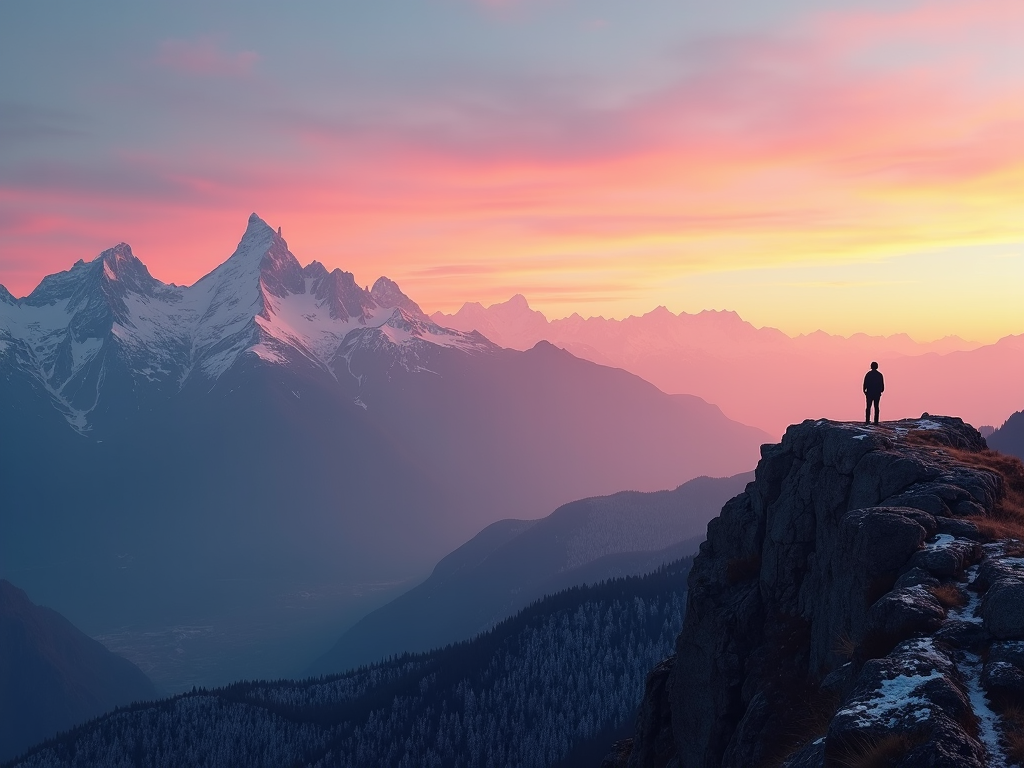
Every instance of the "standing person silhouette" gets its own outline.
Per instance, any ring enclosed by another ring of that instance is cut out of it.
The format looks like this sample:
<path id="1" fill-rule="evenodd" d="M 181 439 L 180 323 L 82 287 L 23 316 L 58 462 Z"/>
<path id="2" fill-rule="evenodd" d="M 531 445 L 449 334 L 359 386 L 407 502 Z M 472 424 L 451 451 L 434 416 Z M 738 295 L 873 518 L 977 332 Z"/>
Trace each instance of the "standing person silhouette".
<path id="1" fill-rule="evenodd" d="M 870 418 L 872 403 L 874 406 L 874 424 L 879 424 L 879 404 L 880 398 L 884 390 L 884 378 L 882 374 L 878 369 L 878 362 L 871 362 L 871 370 L 864 376 L 863 390 L 866 397 L 866 403 L 865 424 L 870 423 Z"/>

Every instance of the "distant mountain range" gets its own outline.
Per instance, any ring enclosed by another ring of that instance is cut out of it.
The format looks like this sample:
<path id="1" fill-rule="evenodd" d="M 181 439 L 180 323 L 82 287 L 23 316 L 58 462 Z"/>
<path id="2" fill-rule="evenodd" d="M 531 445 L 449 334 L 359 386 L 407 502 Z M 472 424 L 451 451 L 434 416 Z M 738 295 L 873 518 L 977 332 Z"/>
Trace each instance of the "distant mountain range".
<path id="1" fill-rule="evenodd" d="M 25 592 L 0 578 L 0 761 L 9 760 L 36 743 L 122 705 L 156 698 L 156 690 L 143 672 L 125 659 L 110 652 L 99 643 L 85 635 L 55 611 L 32 604 Z"/>
<path id="2" fill-rule="evenodd" d="M 0 575 L 16 580 L 94 635 L 133 625 L 140 631 L 244 612 L 264 618 L 277 593 L 307 596 L 311 606 L 342 583 L 353 594 L 370 582 L 394 582 L 422 575 L 443 555 L 495 520 L 538 517 L 571 500 L 628 489 L 650 491 L 671 488 L 698 475 L 727 476 L 752 468 L 766 433 L 727 419 L 716 406 L 694 396 L 665 394 L 633 374 L 582 360 L 545 342 L 524 351 L 504 349 L 479 335 L 440 327 L 387 277 L 361 289 L 349 273 L 297 262 L 279 233 L 253 214 L 234 254 L 192 287 L 169 286 L 155 279 L 125 243 L 49 278 L 22 300 L 0 290 L 0 473 Z M 181 680 L 157 681 L 173 690 Z"/>
<path id="3" fill-rule="evenodd" d="M 567 588 L 625 576 L 648 573 L 665 564 L 696 553 L 709 522 L 730 498 L 740 493 L 753 477 L 752 472 L 727 478 L 696 478 L 671 491 L 649 493 L 627 492 L 568 503 L 541 520 L 505 520 L 494 523 L 440 561 L 426 581 L 359 621 L 341 637 L 336 646 L 309 670 L 314 674 L 335 673 L 402 653 L 424 651 L 473 637 L 547 594 L 553 594 Z"/>
<path id="4" fill-rule="evenodd" d="M 1019 382 L 1024 379 L 1024 336 L 1009 336 L 990 346 L 951 337 L 919 344 L 905 334 L 884 337 L 856 334 L 848 338 L 820 332 L 792 337 L 774 328 L 756 328 L 731 311 L 674 314 L 662 306 L 640 317 L 613 320 L 575 315 L 550 322 L 519 294 L 508 301 L 485 308 L 476 302 L 464 305 L 454 316 L 436 312 L 431 318 L 448 327 L 479 332 L 497 344 L 523 350 L 544 339 L 585 359 L 630 370 L 667 392 L 694 394 L 715 403 L 731 418 L 760 427 L 777 437 L 787 425 L 811 418 L 858 419 L 863 411 L 861 380 L 871 361 L 879 361 L 888 383 L 881 403 L 883 420 L 919 415 L 923 412 L 956 413 L 976 425 L 998 424 L 1023 405 Z"/>

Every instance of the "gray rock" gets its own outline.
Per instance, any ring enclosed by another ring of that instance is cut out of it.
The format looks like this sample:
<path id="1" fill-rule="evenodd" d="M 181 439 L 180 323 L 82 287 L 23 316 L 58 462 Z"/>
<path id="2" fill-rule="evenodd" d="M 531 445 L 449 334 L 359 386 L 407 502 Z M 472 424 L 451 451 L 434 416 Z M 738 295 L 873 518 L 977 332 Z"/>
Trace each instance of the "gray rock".
<path id="1" fill-rule="evenodd" d="M 995 638 L 1004 640 L 1024 638 L 1024 583 L 1016 579 L 1000 579 L 991 585 L 983 598 L 981 612 L 986 630 Z"/>
<path id="2" fill-rule="evenodd" d="M 988 768 L 989 764 L 984 748 L 961 727 L 940 713 L 931 724 L 931 732 L 925 742 L 910 750 L 902 760 L 897 764 L 898 768 Z"/>
<path id="3" fill-rule="evenodd" d="M 982 517 L 986 516 L 987 512 L 986 508 L 981 504 L 972 500 L 964 500 L 956 503 L 952 510 L 954 514 L 960 517 Z"/>
<path id="4" fill-rule="evenodd" d="M 945 616 L 945 610 L 935 597 L 923 586 L 918 585 L 892 591 L 880 598 L 869 610 L 866 629 L 868 634 L 880 639 L 890 639 L 892 646 L 916 634 L 933 632 L 940 627 Z"/>
<path id="5" fill-rule="evenodd" d="M 829 673 L 821 682 L 821 689 L 834 693 L 839 700 L 843 700 L 847 697 L 856 681 L 857 671 L 851 661 L 847 663 Z"/>
<path id="6" fill-rule="evenodd" d="M 913 566 L 897 580 L 894 586 L 894 590 L 897 590 L 919 585 L 926 586 L 939 586 L 939 580 L 920 567 Z"/>
<path id="7" fill-rule="evenodd" d="M 936 640 L 943 642 L 955 648 L 975 652 L 980 650 L 991 641 L 991 637 L 981 623 L 970 622 L 959 620 L 947 620 L 934 636 Z"/>
<path id="8" fill-rule="evenodd" d="M 1000 641 L 992 643 L 989 649 L 989 661 L 994 662 L 1004 662 L 1009 663 L 1019 668 L 1024 672 L 1024 641 Z"/>
<path id="9" fill-rule="evenodd" d="M 825 739 L 821 738 L 802 748 L 783 762 L 780 768 L 823 768 L 825 757 Z"/>
<path id="10" fill-rule="evenodd" d="M 995 697 L 1018 702 L 1024 700 L 1024 672 L 1019 667 L 1005 661 L 990 661 L 983 667 L 982 682 L 988 692 Z"/>
<path id="11" fill-rule="evenodd" d="M 614 743 L 611 749 L 601 762 L 600 768 L 626 768 L 630 756 L 632 751 L 633 739 L 624 739 Z"/>
<path id="12" fill-rule="evenodd" d="M 909 565 L 925 570 L 936 576 L 949 578 L 962 574 L 965 568 L 976 563 L 981 559 L 982 553 L 980 545 L 972 541 L 955 539 L 952 541 L 930 545 L 916 553 L 911 559 Z"/>
<path id="13" fill-rule="evenodd" d="M 983 749 L 969 734 L 965 725 L 973 722 L 973 710 L 968 698 L 957 682 L 956 667 L 950 654 L 930 639 L 902 642 L 888 657 L 865 662 L 853 693 L 843 704 L 831 722 L 826 741 L 826 764 L 867 764 L 867 756 L 873 751 L 887 750 L 893 765 L 931 765 L 922 761 L 928 753 L 936 760 L 935 765 L 983 766 Z"/>
<path id="14" fill-rule="evenodd" d="M 676 756 L 676 748 L 672 728 L 670 707 L 667 691 L 668 681 L 675 662 L 674 656 L 664 660 L 654 667 L 647 676 L 644 696 L 638 711 L 634 736 L 629 746 L 628 759 L 614 767 L 625 766 L 632 768 L 665 768 L 671 759 Z"/>
<path id="15" fill-rule="evenodd" d="M 951 535 L 959 539 L 965 539 L 975 541 L 982 541 L 984 537 L 979 532 L 976 524 L 968 520 L 955 518 L 937 517 L 938 533 Z"/>

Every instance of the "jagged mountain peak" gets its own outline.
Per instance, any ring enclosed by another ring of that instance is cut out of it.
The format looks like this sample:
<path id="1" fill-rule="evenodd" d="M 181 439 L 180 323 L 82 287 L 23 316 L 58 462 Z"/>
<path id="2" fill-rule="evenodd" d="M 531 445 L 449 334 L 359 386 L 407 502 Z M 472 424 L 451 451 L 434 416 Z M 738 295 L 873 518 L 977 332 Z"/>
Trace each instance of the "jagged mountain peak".
<path id="1" fill-rule="evenodd" d="M 313 280 L 321 279 L 329 274 L 327 268 L 320 262 L 315 260 L 302 269 L 304 277 L 315 279 Z"/>
<path id="2" fill-rule="evenodd" d="M 228 260 L 204 277 L 201 281 L 218 275 L 241 287 L 255 286 L 259 282 L 264 290 L 275 296 L 283 297 L 291 293 L 305 293 L 305 283 L 302 268 L 296 258 L 290 251 L 279 229 L 275 230 L 254 212 L 249 218 L 247 226 L 235 250 Z"/>
<path id="3" fill-rule="evenodd" d="M 380 276 L 369 291 L 371 296 L 381 307 L 400 307 L 411 315 L 423 320 L 428 319 L 419 306 L 401 291 L 398 284 L 385 276 Z"/>
<path id="4" fill-rule="evenodd" d="M 332 319 L 339 320 L 355 319 L 363 324 L 378 305 L 371 294 L 356 284 L 353 273 L 336 269 L 329 273 L 321 265 L 322 275 L 318 269 L 309 289 L 318 301 L 326 301 Z M 305 269 L 310 270 L 311 265 Z"/>
<path id="5" fill-rule="evenodd" d="M 134 255 L 129 245 L 123 242 L 101 253 L 97 260 L 99 277 L 106 286 L 108 295 L 121 297 L 129 291 L 150 296 L 164 284 L 152 277 L 144 263 Z"/>
<path id="6" fill-rule="evenodd" d="M 425 343 L 476 352 L 490 347 L 482 338 L 437 326 L 392 280 L 382 276 L 370 291 L 356 284 L 354 274 L 313 262 L 303 268 L 278 230 L 253 213 L 231 257 L 191 286 L 165 285 L 154 278 L 123 241 L 88 262 L 79 260 L 70 270 L 46 277 L 29 297 L 19 300 L 0 294 L 1 322 L 6 334 L 25 343 L 27 372 L 66 407 L 69 421 L 79 430 L 91 428 L 90 413 L 108 407 L 101 404 L 107 389 L 133 392 L 143 400 L 150 391 L 164 398 L 182 390 L 194 379 L 216 380 L 242 360 L 256 356 L 264 363 L 317 369 L 333 377 L 333 363 L 348 336 L 358 330 L 373 331 L 364 339 L 378 350 L 409 346 L 396 359 L 413 369 Z"/>
<path id="7" fill-rule="evenodd" d="M 0 303 L 11 304 L 13 305 L 16 301 L 15 297 L 10 293 L 7 288 L 0 283 Z"/>

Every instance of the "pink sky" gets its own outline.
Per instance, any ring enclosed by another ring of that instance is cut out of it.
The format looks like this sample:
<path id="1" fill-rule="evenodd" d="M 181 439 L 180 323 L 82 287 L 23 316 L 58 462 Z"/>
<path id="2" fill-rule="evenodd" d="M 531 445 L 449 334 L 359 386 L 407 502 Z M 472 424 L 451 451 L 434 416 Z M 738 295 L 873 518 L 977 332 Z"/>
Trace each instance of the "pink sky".
<path id="1" fill-rule="evenodd" d="M 428 309 L 452 310 L 468 299 L 490 303 L 520 292 L 551 317 L 580 313 L 621 317 L 664 305 L 675 311 L 729 307 L 754 322 L 796 331 L 911 333 L 924 340 L 952 333 L 985 341 L 1024 331 L 1024 316 L 1010 290 L 1024 279 L 1024 141 L 1024 6 L 1015 2 L 785 3 L 759 17 L 703 16 L 689 4 L 651 3 L 660 27 L 610 2 L 484 3 L 482 8 L 452 0 L 421 5 L 418 39 L 408 39 L 370 11 L 330 17 L 318 38 L 317 18 L 206 18 L 187 8 L 182 21 L 124 13 L 123 45 L 88 44 L 30 17 L 0 23 L 9 54 L 30 72 L 28 85 L 5 85 L 0 158 L 0 280 L 16 295 L 26 294 L 43 276 L 123 240 L 166 282 L 191 283 L 230 254 L 251 210 L 281 227 L 298 258 L 352 270 L 363 284 L 387 273 Z"/>

